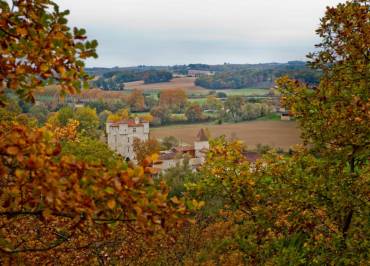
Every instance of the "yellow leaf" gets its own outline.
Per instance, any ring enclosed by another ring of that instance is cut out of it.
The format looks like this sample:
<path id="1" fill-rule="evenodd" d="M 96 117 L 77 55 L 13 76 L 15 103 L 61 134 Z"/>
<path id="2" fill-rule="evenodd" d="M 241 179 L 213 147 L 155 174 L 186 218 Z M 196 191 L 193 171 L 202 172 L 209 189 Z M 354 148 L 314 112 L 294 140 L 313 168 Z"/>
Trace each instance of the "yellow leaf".
<path id="1" fill-rule="evenodd" d="M 41 64 L 40 66 L 40 70 L 43 72 L 45 72 L 50 68 L 45 64 Z"/>
<path id="2" fill-rule="evenodd" d="M 27 30 L 24 28 L 17 28 L 16 30 L 17 34 L 21 35 L 22 36 L 28 35 L 27 34 Z"/>
<path id="3" fill-rule="evenodd" d="M 25 72 L 25 68 L 22 66 L 18 67 L 16 70 L 16 74 L 18 75 L 26 73 Z"/>
<path id="4" fill-rule="evenodd" d="M 21 178 L 23 177 L 24 173 L 24 171 L 20 169 L 16 169 L 15 173 L 16 177 Z"/>
<path id="5" fill-rule="evenodd" d="M 159 155 L 156 153 L 151 155 L 151 159 L 154 163 L 155 162 L 159 159 Z"/>
<path id="6" fill-rule="evenodd" d="M 64 75 L 66 70 L 65 69 L 63 66 L 58 66 L 57 68 L 59 73 L 63 76 Z"/>
<path id="7" fill-rule="evenodd" d="M 181 203 L 177 197 L 175 196 L 171 198 L 171 201 L 176 204 L 180 204 Z"/>

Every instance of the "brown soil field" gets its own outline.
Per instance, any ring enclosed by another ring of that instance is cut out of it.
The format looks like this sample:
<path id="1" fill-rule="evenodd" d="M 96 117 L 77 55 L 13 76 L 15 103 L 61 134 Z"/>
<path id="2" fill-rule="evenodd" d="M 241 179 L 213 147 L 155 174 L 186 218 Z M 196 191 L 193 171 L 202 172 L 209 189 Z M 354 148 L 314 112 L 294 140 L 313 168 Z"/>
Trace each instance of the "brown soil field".
<path id="1" fill-rule="evenodd" d="M 287 151 L 292 146 L 296 144 L 301 144 L 300 133 L 296 123 L 292 121 L 252 121 L 250 122 L 246 122 L 234 124 L 225 124 L 221 125 L 207 124 L 201 124 L 177 126 L 171 126 L 156 128 L 152 128 L 150 133 L 152 138 L 160 139 L 166 136 L 174 136 L 179 139 L 182 143 L 192 144 L 195 140 L 198 132 L 201 128 L 208 128 L 212 138 L 224 135 L 229 138 L 235 138 L 244 141 L 247 146 L 252 149 L 256 148 L 256 144 L 266 144 L 276 148 L 282 148 Z"/>
<path id="2" fill-rule="evenodd" d="M 194 92 L 203 92 L 207 93 L 208 91 L 205 89 L 194 84 L 195 78 L 191 77 L 182 77 L 180 78 L 175 78 L 173 79 L 169 82 L 158 83 L 148 84 L 144 84 L 144 81 L 140 81 L 125 83 L 125 89 L 129 89 L 150 90 L 157 90 L 178 89 L 183 89 L 187 91 Z"/>

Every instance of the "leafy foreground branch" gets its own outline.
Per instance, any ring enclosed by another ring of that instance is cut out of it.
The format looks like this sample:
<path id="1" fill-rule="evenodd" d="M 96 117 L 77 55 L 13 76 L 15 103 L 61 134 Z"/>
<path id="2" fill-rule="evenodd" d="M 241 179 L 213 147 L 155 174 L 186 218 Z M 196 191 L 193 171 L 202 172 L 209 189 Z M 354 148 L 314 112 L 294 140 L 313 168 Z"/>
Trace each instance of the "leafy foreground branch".
<path id="1" fill-rule="evenodd" d="M 39 128 L 1 109 L 0 136 L 0 263 L 5 265 L 16 264 L 36 265 L 40 264 L 151 265 L 368 265 L 370 250 L 369 238 L 370 194 L 370 127 L 369 74 L 370 28 L 369 1 L 353 0 L 328 9 L 317 32 L 323 40 L 316 54 L 310 54 L 311 66 L 322 71 L 323 76 L 318 86 L 314 87 L 286 78 L 280 79 L 277 84 L 282 94 L 283 103 L 299 123 L 306 146 L 297 148 L 289 155 L 268 154 L 254 165 L 243 157 L 245 147 L 239 142 L 228 142 L 221 138 L 214 141 L 205 163 L 196 175 L 184 167 L 170 172 L 163 179 L 171 180 L 169 189 L 163 181 L 153 182 L 150 158 L 142 160 L 143 167 L 134 167 L 112 162 L 107 167 L 90 156 L 89 162 L 79 160 L 65 152 L 66 147 L 78 154 L 79 139 L 76 130 L 79 124 L 72 120 L 65 126 L 56 125 Z M 81 88 L 88 78 L 83 71 L 83 59 L 95 56 L 96 42 L 85 41 L 85 30 L 70 30 L 65 18 L 69 12 L 61 12 L 55 3 L 48 0 L 12 1 L 13 7 L 9 7 L 9 1 L 0 1 L 0 106 L 9 102 L 4 89 L 10 89 L 21 99 L 32 101 L 37 90 L 46 85 L 59 83 L 63 91 L 72 93 Z M 204 204 L 203 209 L 190 215 L 189 209 L 198 209 Z"/>
<path id="2" fill-rule="evenodd" d="M 242 155 L 243 147 L 239 142 L 229 143 L 221 139 L 216 140 L 206 162 L 199 175 L 199 181 L 187 184 L 189 191 L 196 198 L 205 202 L 204 215 L 197 225 L 199 227 L 211 217 L 215 220 L 200 231 L 202 242 L 197 253 L 187 254 L 192 261 L 208 261 L 216 264 L 233 265 L 245 264 L 250 265 L 282 265 L 286 264 L 299 265 L 311 264 L 318 265 L 328 264 L 365 265 L 368 260 L 369 245 L 367 240 L 370 236 L 368 227 L 369 203 L 370 167 L 357 168 L 356 178 L 350 172 L 350 167 L 328 158 L 318 157 L 306 148 L 298 147 L 292 156 L 283 156 L 272 153 L 267 155 L 253 166 Z M 352 210 L 351 220 L 348 224 L 348 210 Z M 223 231 L 221 235 L 214 232 L 219 230 Z"/>
<path id="3" fill-rule="evenodd" d="M 22 256 L 15 258 L 35 263 L 56 260 L 71 259 L 75 256 L 82 261 L 88 260 L 98 245 L 100 253 L 106 248 L 103 243 L 110 243 L 110 248 L 116 252 L 129 252 L 133 257 L 136 250 L 132 247 L 126 247 L 125 243 L 112 247 L 112 241 L 118 238 L 132 239 L 136 237 L 142 241 L 146 238 L 175 227 L 187 220 L 182 218 L 188 212 L 181 201 L 170 201 L 167 197 L 167 190 L 164 184 L 156 187 L 150 176 L 150 168 L 128 168 L 124 170 L 108 169 L 100 165 L 90 165 L 67 156 L 59 157 L 61 141 L 74 135 L 77 124 L 71 123 L 65 128 L 58 128 L 51 131 L 46 128 L 34 129 L 14 122 L 0 124 L 0 173 L 1 177 L 0 192 L 0 225 L 1 229 L 0 248 L 4 259 L 8 255 L 22 253 Z M 68 253 L 61 252 L 68 248 Z M 16 259 L 10 255 L 9 259 Z"/>

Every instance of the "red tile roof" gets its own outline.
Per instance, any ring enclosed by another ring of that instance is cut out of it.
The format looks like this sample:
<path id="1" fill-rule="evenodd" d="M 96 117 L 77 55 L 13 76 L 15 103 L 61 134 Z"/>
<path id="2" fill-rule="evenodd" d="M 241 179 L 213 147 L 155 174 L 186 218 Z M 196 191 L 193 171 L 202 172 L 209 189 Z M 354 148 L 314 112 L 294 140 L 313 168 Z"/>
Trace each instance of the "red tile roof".
<path id="1" fill-rule="evenodd" d="M 180 146 L 182 147 L 177 147 L 173 149 L 177 152 L 184 152 L 195 151 L 195 148 L 192 146 Z"/>
<path id="2" fill-rule="evenodd" d="M 110 124 L 110 126 L 118 126 L 122 124 L 127 124 L 129 128 L 130 127 L 143 127 L 144 125 L 144 124 L 140 122 L 138 123 L 135 122 L 135 120 L 130 119 L 128 120 L 123 120 L 116 122 Z"/>
<path id="3" fill-rule="evenodd" d="M 261 156 L 259 153 L 250 151 L 247 151 L 243 153 L 244 157 L 250 162 L 255 163 L 259 158 L 260 160 Z"/>
<path id="4" fill-rule="evenodd" d="M 163 161 L 164 160 L 171 160 L 175 158 L 177 154 L 176 152 L 171 152 L 167 153 L 164 153 L 160 154 L 159 159 Z"/>

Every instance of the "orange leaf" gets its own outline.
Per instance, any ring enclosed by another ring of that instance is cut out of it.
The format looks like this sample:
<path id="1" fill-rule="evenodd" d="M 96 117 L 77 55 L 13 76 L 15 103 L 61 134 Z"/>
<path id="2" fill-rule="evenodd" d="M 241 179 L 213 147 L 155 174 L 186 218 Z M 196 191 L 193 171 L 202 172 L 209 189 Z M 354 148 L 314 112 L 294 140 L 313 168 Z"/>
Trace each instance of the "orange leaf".
<path id="1" fill-rule="evenodd" d="M 16 146 L 11 146 L 7 148 L 7 153 L 10 155 L 14 155 L 18 154 L 19 150 L 20 149 Z"/>
<path id="2" fill-rule="evenodd" d="M 27 28 L 17 28 L 16 30 L 17 34 L 21 35 L 22 36 L 28 35 L 26 34 L 28 33 L 26 29 Z"/>
<path id="3" fill-rule="evenodd" d="M 110 209 L 114 209 L 116 205 L 116 203 L 115 199 L 112 199 L 108 201 L 107 205 Z"/>

